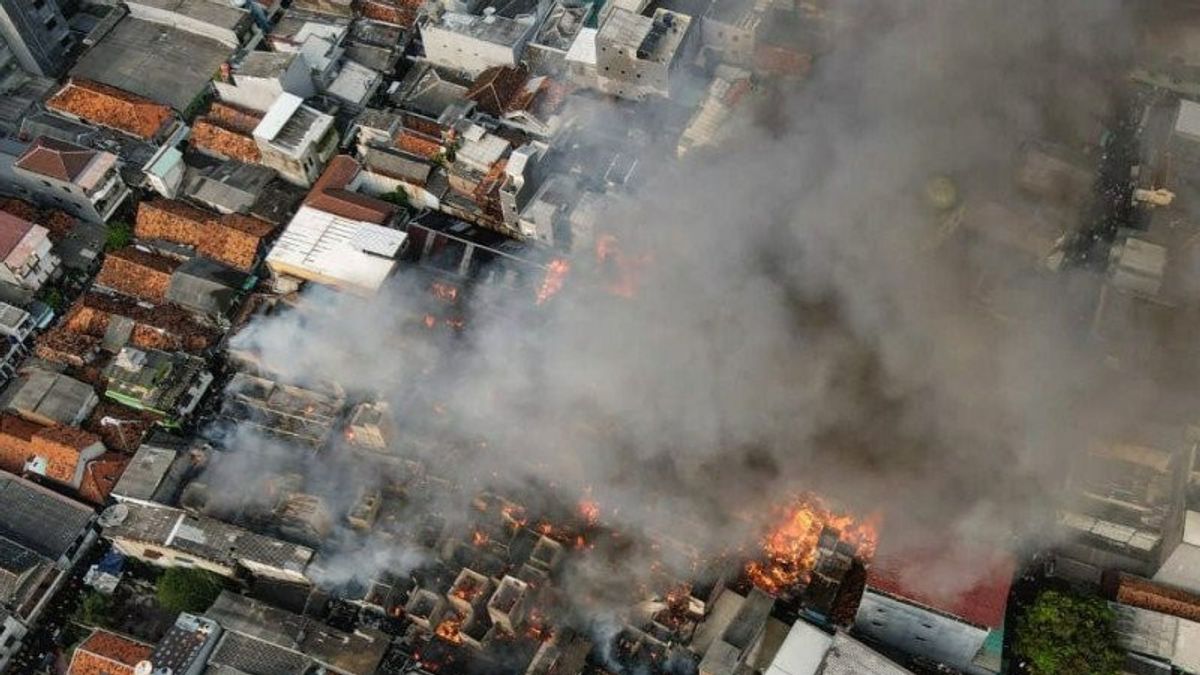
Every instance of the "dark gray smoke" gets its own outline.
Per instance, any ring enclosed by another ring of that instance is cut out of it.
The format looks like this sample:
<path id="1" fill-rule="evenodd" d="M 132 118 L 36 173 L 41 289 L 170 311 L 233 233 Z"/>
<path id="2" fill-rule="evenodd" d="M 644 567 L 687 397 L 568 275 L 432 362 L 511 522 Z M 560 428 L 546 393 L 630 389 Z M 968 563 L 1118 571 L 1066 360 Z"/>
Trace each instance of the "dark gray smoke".
<path id="1" fill-rule="evenodd" d="M 669 539 L 706 557 L 753 543 L 773 505 L 810 489 L 855 512 L 882 515 L 882 548 L 896 550 L 953 537 L 1011 550 L 1037 540 L 1060 499 L 1061 469 L 1093 439 L 1131 424 L 1162 391 L 1135 385 L 1105 365 L 1104 352 L 1087 341 L 1094 296 L 1076 290 L 1091 283 L 1083 272 L 1051 273 L 1025 258 L 957 231 L 942 237 L 940 216 L 924 197 L 926 182 L 937 174 L 953 178 L 970 220 L 974 205 L 996 201 L 1017 210 L 1046 208 L 1013 187 L 1018 148 L 1030 140 L 1049 140 L 1075 148 L 1096 140 L 1100 123 L 1112 114 L 1111 92 L 1131 49 L 1131 18 L 1116 0 L 844 2 L 832 17 L 838 48 L 818 62 L 810 81 L 770 87 L 735 122 L 735 136 L 715 150 L 668 161 L 676 139 L 647 133 L 639 184 L 630 198 L 606 202 L 599 225 L 639 258 L 635 298 L 614 297 L 587 248 L 576 256 L 563 293 L 534 311 L 505 289 L 482 289 L 465 336 L 438 357 L 404 329 L 401 320 L 424 311 L 411 286 L 364 301 L 313 289 L 303 300 L 315 310 L 256 321 L 234 341 L 257 350 L 288 380 L 335 379 L 351 390 L 378 392 L 393 403 L 401 436 L 435 418 L 427 404 L 444 405 L 453 441 L 414 448 L 464 487 L 550 485 L 562 495 L 592 494 L 607 523 Z M 595 123 L 609 119 L 602 102 Z M 1069 210 L 1064 229 L 1078 225 Z"/>

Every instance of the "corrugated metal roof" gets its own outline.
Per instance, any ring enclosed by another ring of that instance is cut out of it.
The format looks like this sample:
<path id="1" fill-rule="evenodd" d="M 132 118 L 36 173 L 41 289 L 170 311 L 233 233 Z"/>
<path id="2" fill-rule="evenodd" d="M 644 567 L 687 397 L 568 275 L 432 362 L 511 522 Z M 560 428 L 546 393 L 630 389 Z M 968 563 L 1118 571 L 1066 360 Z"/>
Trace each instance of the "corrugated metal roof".
<path id="1" fill-rule="evenodd" d="M 396 253 L 407 237 L 406 233 L 365 222 L 346 219 L 306 206 L 301 208 L 275 244 L 267 258 L 268 265 L 287 267 L 290 273 L 309 273 L 311 280 L 327 283 L 344 284 L 373 291 L 379 288 L 395 266 L 395 261 L 389 258 Z"/>

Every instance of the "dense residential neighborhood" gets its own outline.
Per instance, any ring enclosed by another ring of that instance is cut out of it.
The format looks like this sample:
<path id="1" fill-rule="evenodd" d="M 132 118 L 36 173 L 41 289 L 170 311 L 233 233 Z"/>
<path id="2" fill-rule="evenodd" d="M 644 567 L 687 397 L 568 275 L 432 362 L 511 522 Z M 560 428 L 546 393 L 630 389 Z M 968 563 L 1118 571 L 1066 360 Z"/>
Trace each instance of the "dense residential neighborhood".
<path id="1" fill-rule="evenodd" d="M 1173 0 L 1151 10 L 1122 0 L 913 3 L 872 0 L 0 0 L 0 672 L 129 675 L 423 674 L 692 675 L 1200 675 L 1200 353 L 1195 338 L 1200 306 L 1200 8 Z"/>

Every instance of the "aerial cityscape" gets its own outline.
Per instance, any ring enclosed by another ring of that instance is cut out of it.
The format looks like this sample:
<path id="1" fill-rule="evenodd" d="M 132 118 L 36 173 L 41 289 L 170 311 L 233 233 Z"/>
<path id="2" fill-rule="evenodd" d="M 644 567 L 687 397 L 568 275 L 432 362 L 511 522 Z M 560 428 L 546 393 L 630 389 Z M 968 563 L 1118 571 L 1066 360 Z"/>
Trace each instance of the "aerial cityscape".
<path id="1" fill-rule="evenodd" d="M 37 675 L 1200 675 L 1200 15 L 1200 3 L 1181 0 L 0 0 L 0 674 Z"/>

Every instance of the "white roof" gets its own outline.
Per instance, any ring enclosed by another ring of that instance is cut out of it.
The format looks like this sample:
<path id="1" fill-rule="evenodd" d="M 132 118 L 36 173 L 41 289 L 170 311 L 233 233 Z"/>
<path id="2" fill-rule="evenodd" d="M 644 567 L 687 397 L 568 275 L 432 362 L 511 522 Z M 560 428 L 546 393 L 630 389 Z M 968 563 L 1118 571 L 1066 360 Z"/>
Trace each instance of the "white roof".
<path id="1" fill-rule="evenodd" d="M 407 237 L 406 233 L 365 222 L 339 217 L 305 205 L 297 213 L 285 229 L 267 257 L 268 265 L 282 266 L 312 275 L 314 281 L 354 287 L 374 292 L 381 286 L 397 263 L 393 258 Z"/>
<path id="2" fill-rule="evenodd" d="M 833 638 L 825 632 L 799 619 L 793 626 L 764 675 L 817 675 Z"/>
<path id="3" fill-rule="evenodd" d="M 281 94 L 271 106 L 260 123 L 255 129 L 253 135 L 257 138 L 261 138 L 267 141 L 273 140 L 279 133 L 303 103 L 303 98 L 286 92 Z"/>
<path id="4" fill-rule="evenodd" d="M 597 63 L 596 37 L 598 33 L 598 29 L 585 27 L 579 32 L 567 53 L 566 58 L 567 62 L 575 62 L 593 65 Z"/>
<path id="5" fill-rule="evenodd" d="M 1175 128 L 1175 132 L 1187 135 L 1200 140 L 1200 104 L 1189 100 L 1182 100 Z"/>
<path id="6" fill-rule="evenodd" d="M 478 140 L 467 140 L 456 153 L 456 161 L 462 161 L 482 171 L 486 171 L 502 158 L 509 148 L 509 142 L 500 136 L 488 133 Z"/>

